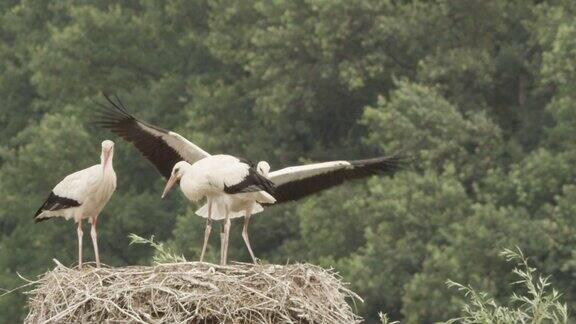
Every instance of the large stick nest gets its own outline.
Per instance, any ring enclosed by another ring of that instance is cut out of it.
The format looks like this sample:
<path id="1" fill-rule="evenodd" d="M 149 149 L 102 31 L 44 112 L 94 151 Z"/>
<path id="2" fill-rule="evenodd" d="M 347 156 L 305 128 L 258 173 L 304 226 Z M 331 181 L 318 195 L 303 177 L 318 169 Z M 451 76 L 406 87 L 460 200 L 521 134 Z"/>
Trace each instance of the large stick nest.
<path id="1" fill-rule="evenodd" d="M 353 301 L 360 298 L 344 286 L 339 276 L 335 273 L 310 264 L 270 265 L 235 264 L 224 266 L 195 262 L 184 262 L 148 266 L 110 267 L 96 268 L 88 266 L 81 271 L 66 267 L 58 263 L 55 269 L 44 274 L 35 283 L 35 288 L 29 292 L 27 323 L 49 322 L 68 323 L 104 322 L 159 323 L 190 322 L 195 323 L 357 323 L 362 319 L 354 314 L 346 299 Z"/>

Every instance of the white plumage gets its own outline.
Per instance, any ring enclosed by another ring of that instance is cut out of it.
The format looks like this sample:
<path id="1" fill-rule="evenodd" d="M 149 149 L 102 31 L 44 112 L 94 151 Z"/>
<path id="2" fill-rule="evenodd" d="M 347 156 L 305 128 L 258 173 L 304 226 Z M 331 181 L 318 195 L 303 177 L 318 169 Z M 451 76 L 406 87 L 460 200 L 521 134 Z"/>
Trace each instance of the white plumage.
<path id="1" fill-rule="evenodd" d="M 264 209 L 261 204 L 254 202 L 249 206 L 245 201 L 242 201 L 230 195 L 221 195 L 214 198 L 213 201 L 212 220 L 222 220 L 226 218 L 226 212 L 228 212 L 228 218 L 233 219 L 243 217 L 245 216 L 245 212 L 244 212 L 247 207 L 251 207 L 252 211 L 252 215 L 258 213 L 262 212 Z M 199 208 L 195 213 L 196 215 L 204 218 L 208 218 L 208 204 L 206 203 Z"/>
<path id="2" fill-rule="evenodd" d="M 299 180 L 323 174 L 334 172 L 343 169 L 352 169 L 353 165 L 347 161 L 331 161 L 329 162 L 325 162 L 319 163 L 288 167 L 269 173 L 269 178 L 279 185 L 282 184 Z"/>
<path id="3" fill-rule="evenodd" d="M 82 219 L 88 218 L 88 215 L 98 215 L 102 209 L 110 198 L 116 186 L 115 174 L 113 178 L 103 176 L 102 165 L 95 165 L 88 168 L 81 170 L 69 175 L 56 185 L 52 191 L 55 196 L 71 199 L 79 203 L 79 206 L 56 210 L 42 210 L 40 214 L 36 216 L 36 220 L 53 217 L 61 216 L 68 220 L 73 218 L 77 222 Z"/>
<path id="4" fill-rule="evenodd" d="M 235 157 L 228 155 L 213 155 L 200 160 L 193 164 L 183 161 L 176 163 L 162 195 L 163 198 L 179 179 L 181 190 L 189 200 L 194 201 L 207 197 L 207 221 L 203 246 L 200 261 L 203 261 L 208 239 L 211 231 L 212 211 L 215 199 L 225 199 L 229 197 L 230 206 L 219 201 L 219 208 L 224 208 L 225 224 L 225 229 L 223 233 L 227 234 L 230 224 L 229 213 L 225 208 L 243 206 L 250 206 L 256 203 L 275 203 L 274 197 L 270 194 L 273 190 L 273 184 L 249 165 Z M 222 235 L 223 252 L 226 251 L 227 241 L 227 235 Z M 220 258 L 226 257 L 224 252 Z M 250 252 L 251 248 L 247 242 Z"/>
<path id="5" fill-rule="evenodd" d="M 243 197 L 237 195 L 233 196 L 229 195 L 220 195 L 213 200 L 212 220 L 223 220 L 227 215 L 229 219 L 244 217 L 246 210 L 251 210 L 252 215 L 263 211 L 263 207 L 255 200 L 240 199 Z M 266 161 L 260 161 L 256 167 L 257 172 L 264 177 L 268 178 L 270 166 Z M 208 218 L 208 206 L 206 203 L 194 213 L 199 216 L 204 218 Z"/>
<path id="6" fill-rule="evenodd" d="M 73 219 L 78 224 L 77 228 L 79 247 L 79 267 L 82 267 L 82 220 L 86 219 L 90 219 L 91 225 L 91 235 L 94 247 L 97 266 L 100 264 L 97 242 L 97 237 L 96 228 L 98 215 L 110 199 L 116 187 L 116 175 L 113 166 L 113 150 L 114 142 L 107 140 L 102 142 L 101 163 L 79 171 L 69 175 L 56 185 L 44 203 L 35 214 L 35 221 L 39 222 L 54 217 L 63 217 L 66 219 Z"/>

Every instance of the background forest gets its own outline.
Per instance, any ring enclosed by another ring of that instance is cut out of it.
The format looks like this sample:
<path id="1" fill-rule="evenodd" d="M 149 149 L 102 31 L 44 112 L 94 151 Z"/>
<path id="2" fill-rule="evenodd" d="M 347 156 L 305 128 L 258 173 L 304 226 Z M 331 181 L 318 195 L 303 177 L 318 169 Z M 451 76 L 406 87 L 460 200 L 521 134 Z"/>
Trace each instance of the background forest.
<path id="1" fill-rule="evenodd" d="M 393 0 L 260 0 L 240 1 L 198 0 L 142 1 L 0 0 L 0 287 L 9 288 L 22 284 L 16 273 L 31 277 L 53 268 L 52 257 L 68 265 L 76 261 L 76 235 L 73 223 L 56 220 L 34 225 L 33 214 L 56 183 L 68 173 L 99 162 L 100 141 L 106 137 L 116 141 L 115 167 L 118 174 L 118 190 L 100 217 L 99 238 L 103 263 L 115 266 L 150 263 L 153 251 L 145 246 L 129 245 L 128 234 L 154 235 L 194 261 L 199 255 L 204 223 L 192 214 L 196 210 L 179 193 L 160 200 L 164 181 L 131 145 L 89 123 L 95 109 L 92 100 L 103 101 L 102 93 L 117 93 L 136 117 L 176 131 L 212 153 L 224 152 L 270 162 L 273 169 L 304 162 L 362 158 L 400 151 L 415 157 L 411 167 L 392 178 L 377 178 L 348 184 L 300 202 L 271 208 L 253 218 L 250 235 L 257 255 L 267 262 L 282 263 L 300 261 L 335 267 L 365 300 L 358 312 L 375 322 L 379 310 L 410 324 L 446 319 L 459 313 L 463 297 L 445 284 L 447 279 L 470 284 L 503 299 L 512 293 L 510 265 L 497 255 L 502 249 L 520 247 L 533 265 L 549 275 L 573 313 L 576 308 L 576 33 L 576 1 L 476 0 L 397 1 Z M 14 294 L 0 298 L 0 322 L 14 322 L 25 314 L 23 294 Z M 232 228 L 230 259 L 249 261 L 237 223 Z M 217 261 L 218 235 L 213 235 L 209 261 Z M 86 258 L 92 259 L 91 248 L 85 248 Z"/>

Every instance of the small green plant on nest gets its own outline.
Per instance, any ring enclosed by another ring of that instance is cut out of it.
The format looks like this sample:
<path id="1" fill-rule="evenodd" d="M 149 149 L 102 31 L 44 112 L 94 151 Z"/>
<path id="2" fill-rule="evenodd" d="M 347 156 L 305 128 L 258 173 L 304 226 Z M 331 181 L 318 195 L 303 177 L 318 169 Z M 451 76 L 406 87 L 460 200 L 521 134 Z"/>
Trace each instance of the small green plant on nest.
<path id="1" fill-rule="evenodd" d="M 154 236 L 152 235 L 149 240 L 132 233 L 128 236 L 130 240 L 130 245 L 135 244 L 145 244 L 153 247 L 154 251 L 153 261 L 155 264 L 170 263 L 187 262 L 186 258 L 181 254 L 179 255 L 169 248 L 162 243 L 154 241 Z"/>

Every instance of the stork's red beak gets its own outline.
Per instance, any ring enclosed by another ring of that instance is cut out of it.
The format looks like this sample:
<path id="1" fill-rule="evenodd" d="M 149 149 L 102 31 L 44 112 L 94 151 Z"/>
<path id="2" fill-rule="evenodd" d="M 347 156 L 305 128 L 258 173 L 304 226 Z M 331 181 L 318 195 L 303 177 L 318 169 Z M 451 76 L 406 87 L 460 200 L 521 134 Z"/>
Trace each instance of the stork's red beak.
<path id="1" fill-rule="evenodd" d="M 161 197 L 164 198 L 167 193 L 169 192 L 176 182 L 177 180 L 177 176 L 173 174 L 172 174 L 167 183 L 164 189 Z"/>

